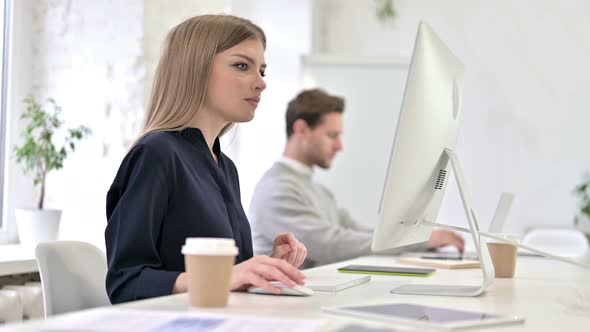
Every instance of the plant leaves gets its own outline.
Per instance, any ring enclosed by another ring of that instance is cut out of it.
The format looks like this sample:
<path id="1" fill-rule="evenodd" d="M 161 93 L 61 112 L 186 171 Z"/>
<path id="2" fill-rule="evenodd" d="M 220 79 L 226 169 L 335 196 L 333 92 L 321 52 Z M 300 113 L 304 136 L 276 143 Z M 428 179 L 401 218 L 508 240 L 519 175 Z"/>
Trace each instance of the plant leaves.
<path id="1" fill-rule="evenodd" d="M 24 100 L 25 108 L 19 118 L 23 121 L 27 121 L 26 125 L 20 134 L 23 143 L 14 146 L 15 159 L 20 165 L 25 173 L 33 172 L 34 176 L 33 182 L 35 186 L 42 184 L 48 172 L 52 170 L 61 169 L 66 158 L 69 152 L 74 151 L 75 147 L 75 142 L 91 134 L 91 130 L 83 126 L 66 130 L 69 134 L 58 149 L 54 141 L 54 133 L 58 131 L 64 123 L 59 116 L 62 109 L 53 98 L 47 98 L 48 109 L 44 108 L 32 95 L 28 95 Z"/>

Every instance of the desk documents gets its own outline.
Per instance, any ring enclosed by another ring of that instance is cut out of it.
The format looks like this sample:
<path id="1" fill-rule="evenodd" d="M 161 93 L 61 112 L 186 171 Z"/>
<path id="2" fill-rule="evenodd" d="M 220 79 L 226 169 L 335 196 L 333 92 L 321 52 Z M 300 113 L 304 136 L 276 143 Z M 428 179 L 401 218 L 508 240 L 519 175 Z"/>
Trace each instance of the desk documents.
<path id="1" fill-rule="evenodd" d="M 316 331 L 319 326 L 325 322 L 321 320 L 295 319 L 282 319 L 214 314 L 205 314 L 194 311 L 176 312 L 126 309 L 103 308 L 94 310 L 83 315 L 64 315 L 54 320 L 47 326 L 46 330 L 73 331 L 99 331 L 176 332 L 193 331 L 216 332 L 251 331 L 279 331 L 283 332 L 304 331 Z"/>

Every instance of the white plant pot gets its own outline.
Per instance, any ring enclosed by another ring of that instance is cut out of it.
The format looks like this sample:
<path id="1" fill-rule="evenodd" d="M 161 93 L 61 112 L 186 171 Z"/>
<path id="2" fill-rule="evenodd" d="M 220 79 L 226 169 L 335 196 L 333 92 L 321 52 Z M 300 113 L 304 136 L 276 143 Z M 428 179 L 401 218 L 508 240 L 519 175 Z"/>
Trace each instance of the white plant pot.
<path id="1" fill-rule="evenodd" d="M 57 240 L 58 229 L 62 212 L 61 210 L 37 209 L 16 209 L 15 212 L 16 221 L 20 242 L 22 246 L 33 248 L 39 243 Z"/>

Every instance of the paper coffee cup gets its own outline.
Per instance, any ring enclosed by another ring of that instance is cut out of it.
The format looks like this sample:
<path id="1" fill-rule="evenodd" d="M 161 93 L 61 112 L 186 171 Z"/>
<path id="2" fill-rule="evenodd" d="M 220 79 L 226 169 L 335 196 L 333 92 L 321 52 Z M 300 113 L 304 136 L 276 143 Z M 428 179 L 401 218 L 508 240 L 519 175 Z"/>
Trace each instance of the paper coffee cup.
<path id="1" fill-rule="evenodd" d="M 194 307 L 223 307 L 227 305 L 230 288 L 230 280 L 233 266 L 238 250 L 233 239 L 215 238 L 187 238 L 181 251 L 185 258 L 185 267 L 188 279 L 188 289 L 190 305 Z"/>
<path id="2" fill-rule="evenodd" d="M 515 273 L 517 252 L 517 247 L 513 244 L 502 241 L 498 239 L 488 239 L 487 242 L 488 249 L 494 268 L 496 278 L 513 278 Z M 518 236 L 511 234 L 492 234 L 509 241 L 516 242 L 519 240 Z"/>

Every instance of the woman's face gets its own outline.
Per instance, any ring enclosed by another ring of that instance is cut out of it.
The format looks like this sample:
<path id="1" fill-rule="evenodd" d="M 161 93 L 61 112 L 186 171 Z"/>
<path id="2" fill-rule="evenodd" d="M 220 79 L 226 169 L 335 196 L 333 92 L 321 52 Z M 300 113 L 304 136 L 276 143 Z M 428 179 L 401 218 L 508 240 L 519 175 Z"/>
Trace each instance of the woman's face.
<path id="1" fill-rule="evenodd" d="M 263 44 L 257 39 L 248 39 L 214 56 L 205 102 L 206 110 L 219 117 L 226 123 L 233 122 L 246 122 L 253 119 L 255 110 L 260 102 L 261 93 L 266 87 L 263 77 L 266 68 Z"/>

